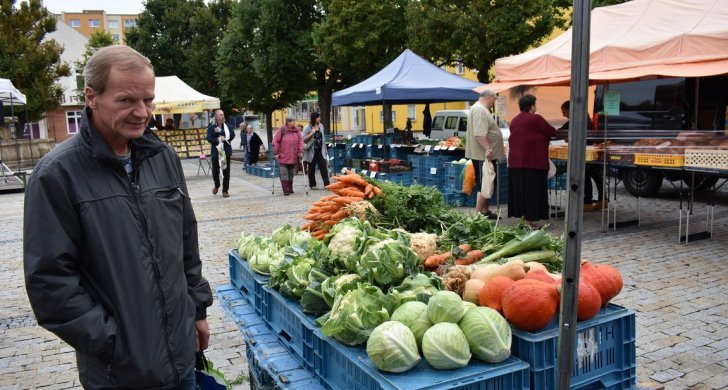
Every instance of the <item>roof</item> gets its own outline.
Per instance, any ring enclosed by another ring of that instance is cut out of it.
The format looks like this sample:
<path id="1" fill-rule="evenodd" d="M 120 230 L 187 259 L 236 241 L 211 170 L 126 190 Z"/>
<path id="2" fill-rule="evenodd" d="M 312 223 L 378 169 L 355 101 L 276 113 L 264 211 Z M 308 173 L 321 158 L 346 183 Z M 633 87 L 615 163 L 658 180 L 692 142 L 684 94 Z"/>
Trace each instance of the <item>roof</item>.
<path id="1" fill-rule="evenodd" d="M 450 73 L 430 63 L 407 48 L 402 54 L 374 75 L 356 85 L 334 93 L 332 99 L 333 106 L 370 105 L 386 103 L 421 103 L 455 101 L 470 101 L 478 99 L 478 94 L 471 90 L 482 85 L 481 84 Z"/>
<path id="2" fill-rule="evenodd" d="M 176 76 L 165 76 L 163 77 L 156 77 L 155 90 L 155 97 L 154 101 L 155 105 L 154 114 L 166 114 L 187 113 L 200 112 L 220 108 L 220 101 L 218 98 L 205 95 L 197 91 L 188 85 Z"/>
<path id="3" fill-rule="evenodd" d="M 593 82 L 612 80 L 627 80 L 658 76 L 669 77 L 698 77 L 728 73 L 728 0 L 635 0 L 618 5 L 596 8 L 591 12 L 590 37 L 589 79 Z M 537 48 L 518 55 L 501 58 L 496 61 L 494 83 L 482 88 L 502 90 L 519 85 L 568 85 L 571 75 L 572 30 L 570 29 L 553 40 Z"/>
<path id="4" fill-rule="evenodd" d="M 26 105 L 26 99 L 25 95 L 15 88 L 11 82 L 7 79 L 0 78 L 0 100 L 3 104 L 14 105 Z"/>

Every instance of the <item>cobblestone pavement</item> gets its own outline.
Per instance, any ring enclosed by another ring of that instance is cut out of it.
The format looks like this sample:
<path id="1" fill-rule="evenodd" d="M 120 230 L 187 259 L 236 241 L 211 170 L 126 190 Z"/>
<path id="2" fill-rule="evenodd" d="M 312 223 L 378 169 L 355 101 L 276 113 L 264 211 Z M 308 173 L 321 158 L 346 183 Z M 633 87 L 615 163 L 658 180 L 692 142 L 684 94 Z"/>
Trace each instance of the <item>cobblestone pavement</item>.
<path id="1" fill-rule="evenodd" d="M 600 212 L 585 213 L 582 256 L 595 261 L 609 263 L 621 270 L 625 280 L 624 290 L 613 302 L 635 310 L 637 320 L 637 363 L 638 385 L 645 388 L 686 389 L 728 389 L 728 276 L 728 264 L 725 260 L 728 245 L 728 192 L 720 192 L 715 210 L 714 238 L 686 244 L 678 244 L 678 198 L 676 189 L 664 191 L 660 198 L 640 201 L 623 193 L 620 186 L 617 200 L 611 203 L 617 207 L 620 221 L 640 214 L 641 225 L 602 233 Z M 80 388 L 73 350 L 52 334 L 39 327 L 35 321 L 24 290 L 22 267 L 22 194 L 0 194 L 0 351 L 0 389 L 57 389 Z M 305 192 L 305 179 L 300 176 L 295 179 L 295 195 L 283 198 L 278 182 L 244 174 L 239 163 L 233 163 L 230 197 L 212 196 L 212 178 L 197 174 L 197 160 L 186 160 L 184 165 L 193 202 L 199 222 L 200 247 L 205 275 L 213 287 L 228 283 L 227 253 L 234 245 L 240 232 L 267 234 L 283 223 L 300 224 L 302 215 L 313 201 L 324 194 L 321 190 Z M 234 389 L 247 388 L 247 367 L 242 339 L 236 327 L 224 313 L 216 300 L 208 312 L 212 335 L 208 356 L 228 379 L 240 382 Z M 700 229 L 705 222 L 705 199 L 698 199 L 692 231 Z M 548 230 L 558 234 L 563 230 L 563 220 L 552 220 Z"/>

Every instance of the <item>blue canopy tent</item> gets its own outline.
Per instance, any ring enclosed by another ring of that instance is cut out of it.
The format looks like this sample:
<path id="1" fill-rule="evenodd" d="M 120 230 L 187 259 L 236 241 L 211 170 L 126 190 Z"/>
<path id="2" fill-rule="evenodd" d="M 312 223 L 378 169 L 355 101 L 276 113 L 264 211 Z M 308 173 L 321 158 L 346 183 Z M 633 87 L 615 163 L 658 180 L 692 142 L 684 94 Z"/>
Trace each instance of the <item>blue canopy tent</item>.
<path id="1" fill-rule="evenodd" d="M 430 63 L 407 48 L 401 55 L 377 73 L 365 80 L 349 88 L 333 93 L 332 100 L 332 106 L 426 103 L 456 101 L 473 101 L 478 99 L 478 93 L 472 90 L 484 84 L 460 77 L 444 70 Z"/>

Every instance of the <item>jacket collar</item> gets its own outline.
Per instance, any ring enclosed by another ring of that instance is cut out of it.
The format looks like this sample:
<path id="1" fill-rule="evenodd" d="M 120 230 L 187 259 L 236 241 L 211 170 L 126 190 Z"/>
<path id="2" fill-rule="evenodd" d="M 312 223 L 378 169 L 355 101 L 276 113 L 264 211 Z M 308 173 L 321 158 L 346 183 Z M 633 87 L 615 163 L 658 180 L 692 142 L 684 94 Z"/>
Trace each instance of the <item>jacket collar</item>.
<path id="1" fill-rule="evenodd" d="M 95 158 L 116 160 L 116 156 L 105 139 L 95 127 L 91 121 L 92 111 L 89 107 L 85 107 L 82 113 L 80 130 L 80 134 L 92 151 Z M 157 153 L 166 147 L 164 143 L 147 127 L 141 138 L 131 139 L 129 144 L 132 153 L 134 164 L 144 159 Z"/>

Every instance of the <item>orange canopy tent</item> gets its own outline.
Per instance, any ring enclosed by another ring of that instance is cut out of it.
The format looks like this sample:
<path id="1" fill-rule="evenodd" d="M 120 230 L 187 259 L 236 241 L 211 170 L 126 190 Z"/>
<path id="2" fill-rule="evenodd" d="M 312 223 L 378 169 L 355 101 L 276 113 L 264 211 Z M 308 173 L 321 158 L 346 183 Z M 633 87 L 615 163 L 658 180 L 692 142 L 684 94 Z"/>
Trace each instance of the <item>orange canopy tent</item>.
<path id="1" fill-rule="evenodd" d="M 596 8 L 591 13 L 589 77 L 591 83 L 620 80 L 624 81 L 652 77 L 701 77 L 728 73 L 728 0 L 635 0 L 618 5 Z M 495 66 L 495 80 L 490 84 L 477 88 L 477 92 L 488 88 L 497 92 L 521 85 L 568 85 L 570 81 L 571 63 L 572 33 L 571 28 L 553 40 L 537 48 L 521 54 L 497 59 Z"/>

